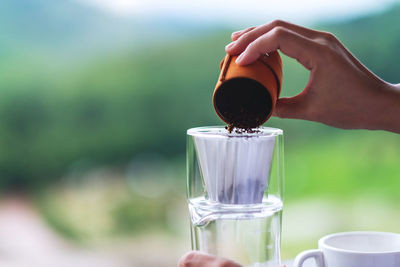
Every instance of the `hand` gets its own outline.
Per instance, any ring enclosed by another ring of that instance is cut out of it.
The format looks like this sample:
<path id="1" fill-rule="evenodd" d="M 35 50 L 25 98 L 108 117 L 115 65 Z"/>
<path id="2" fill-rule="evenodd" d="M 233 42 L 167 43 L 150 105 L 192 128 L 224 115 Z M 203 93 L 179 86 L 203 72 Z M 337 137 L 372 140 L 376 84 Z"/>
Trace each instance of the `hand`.
<path id="1" fill-rule="evenodd" d="M 183 256 L 180 260 L 179 263 L 179 267 L 242 267 L 242 266 L 232 261 L 226 259 L 220 258 L 207 254 L 204 253 L 191 251 Z"/>
<path id="2" fill-rule="evenodd" d="M 179 261 L 179 267 L 242 267 L 242 265 L 236 263 L 230 260 L 213 256 L 211 255 L 195 251 L 191 251 L 184 255 Z M 281 267 L 285 267 L 287 266 L 283 266 Z"/>
<path id="3" fill-rule="evenodd" d="M 273 115 L 279 117 L 301 119 L 321 122 L 335 127 L 351 129 L 369 129 L 386 130 L 400 133 L 400 85 L 389 84 L 375 75 L 359 62 L 340 42 L 335 36 L 330 33 L 313 30 L 279 20 L 261 26 L 249 28 L 232 34 L 232 42 L 226 46 L 226 52 L 232 55 L 240 55 L 236 61 L 239 65 L 247 65 L 258 59 L 260 55 L 279 49 L 284 54 L 295 59 L 310 71 L 310 78 L 304 90 L 297 96 L 279 99 Z"/>

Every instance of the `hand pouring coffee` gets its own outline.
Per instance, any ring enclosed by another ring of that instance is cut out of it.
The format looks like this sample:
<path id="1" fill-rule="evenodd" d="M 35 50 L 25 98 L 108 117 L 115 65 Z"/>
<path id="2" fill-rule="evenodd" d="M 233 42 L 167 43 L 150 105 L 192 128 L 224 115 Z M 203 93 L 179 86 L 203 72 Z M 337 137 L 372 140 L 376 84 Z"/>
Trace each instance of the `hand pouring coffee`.
<path id="1" fill-rule="evenodd" d="M 255 62 L 245 66 L 241 66 L 235 63 L 237 56 L 226 55 L 220 64 L 221 72 L 213 94 L 213 104 L 216 112 L 221 119 L 228 124 L 228 129 L 230 133 L 234 127 L 247 130 L 258 127 L 268 120 L 274 109 L 281 90 L 282 74 L 282 62 L 278 52 L 272 52 L 267 55 L 262 56 Z"/>

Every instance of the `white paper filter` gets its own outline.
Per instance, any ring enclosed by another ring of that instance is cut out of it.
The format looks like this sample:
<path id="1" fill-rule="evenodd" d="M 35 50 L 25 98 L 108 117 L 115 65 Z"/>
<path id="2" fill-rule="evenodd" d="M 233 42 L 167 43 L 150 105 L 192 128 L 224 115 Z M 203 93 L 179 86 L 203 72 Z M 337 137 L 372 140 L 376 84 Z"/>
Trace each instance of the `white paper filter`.
<path id="1" fill-rule="evenodd" d="M 195 136 L 194 139 L 204 183 L 210 200 L 226 204 L 250 204 L 261 203 L 264 193 L 268 184 L 272 157 L 274 148 L 275 136 L 258 136 L 257 134 L 245 135 L 234 135 L 220 134 L 222 135 L 202 136 Z"/>

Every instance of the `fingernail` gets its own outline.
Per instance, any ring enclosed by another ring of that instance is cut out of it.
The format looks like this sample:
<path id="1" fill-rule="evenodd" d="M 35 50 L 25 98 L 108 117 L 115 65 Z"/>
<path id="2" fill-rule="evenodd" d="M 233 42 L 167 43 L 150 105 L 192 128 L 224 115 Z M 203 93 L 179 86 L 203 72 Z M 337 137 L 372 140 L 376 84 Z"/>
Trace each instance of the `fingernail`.
<path id="1" fill-rule="evenodd" d="M 238 31 L 234 32 L 233 31 L 232 35 L 236 35 L 241 33 L 243 30 Z"/>
<path id="2" fill-rule="evenodd" d="M 243 53 L 234 61 L 238 64 L 239 64 L 241 60 L 242 60 L 244 56 Z"/>
<path id="3" fill-rule="evenodd" d="M 229 43 L 228 45 L 226 45 L 225 49 L 229 49 L 234 46 L 235 42 L 233 42 Z"/>

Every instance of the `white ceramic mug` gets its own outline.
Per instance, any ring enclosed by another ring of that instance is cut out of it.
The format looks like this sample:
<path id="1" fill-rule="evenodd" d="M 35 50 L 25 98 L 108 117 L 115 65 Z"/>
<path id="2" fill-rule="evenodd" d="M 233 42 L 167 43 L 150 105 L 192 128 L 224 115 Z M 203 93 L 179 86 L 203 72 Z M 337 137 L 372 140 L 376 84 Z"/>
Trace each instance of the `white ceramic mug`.
<path id="1" fill-rule="evenodd" d="M 295 259 L 293 267 L 302 267 L 305 260 L 310 258 L 314 258 L 318 267 L 400 267 L 400 234 L 380 232 L 347 232 L 332 234 L 324 237 L 319 240 L 318 245 L 319 249 L 315 250 L 308 250 L 300 253 Z"/>

